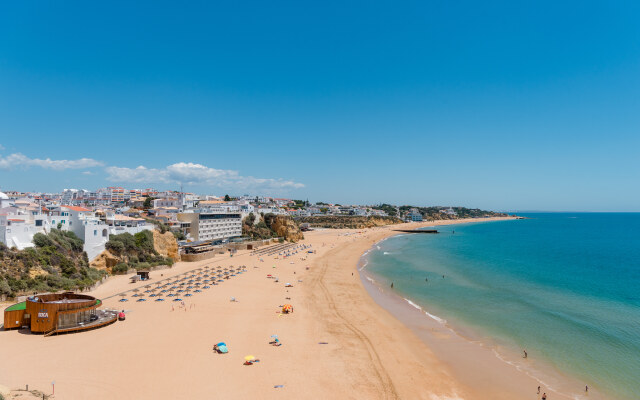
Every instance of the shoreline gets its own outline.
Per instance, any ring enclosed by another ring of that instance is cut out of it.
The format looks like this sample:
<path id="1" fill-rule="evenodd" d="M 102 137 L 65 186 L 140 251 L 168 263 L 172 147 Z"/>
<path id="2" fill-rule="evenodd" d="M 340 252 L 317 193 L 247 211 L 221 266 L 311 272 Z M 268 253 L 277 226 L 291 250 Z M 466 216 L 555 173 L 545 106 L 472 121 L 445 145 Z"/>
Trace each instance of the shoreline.
<path id="1" fill-rule="evenodd" d="M 28 386 L 50 394 L 50 382 L 56 380 L 56 395 L 67 400 L 182 398 L 196 399 L 225 398 L 297 399 L 308 398 L 456 400 L 461 399 L 536 399 L 535 390 L 516 390 L 507 386 L 477 387 L 461 378 L 454 364 L 439 357 L 438 350 L 426 342 L 391 312 L 380 306 L 368 292 L 358 270 L 358 262 L 364 253 L 382 240 L 400 233 L 392 231 L 397 225 L 365 229 L 317 230 L 306 233 L 301 243 L 312 247 L 314 254 L 304 252 L 288 258 L 275 255 L 260 257 L 245 251 L 198 262 L 180 262 L 170 269 L 153 272 L 151 281 L 131 284 L 127 276 L 113 276 L 88 294 L 104 299 L 104 308 L 126 309 L 127 321 L 90 331 L 44 338 L 15 331 L 0 331 L 0 352 L 9 362 L 0 364 L 0 384 L 14 389 Z M 227 267 L 246 264 L 247 272 L 186 299 L 184 308 L 174 302 L 119 302 L 119 293 L 180 275 L 203 266 Z M 220 341 L 227 342 L 230 354 L 213 354 L 210 346 Z M 247 354 L 254 355 L 262 361 L 250 367 L 242 365 Z M 294 305 L 295 313 L 283 316 L 279 311 L 285 302 Z M 275 333 L 284 345 L 276 347 L 267 344 Z M 412 227 L 431 226 L 435 223 L 412 223 Z M 488 222 L 483 219 L 457 222 Z M 451 224 L 450 220 L 435 225 Z M 278 276 L 279 283 L 269 277 Z M 284 287 L 290 281 L 293 287 Z"/>
<path id="2" fill-rule="evenodd" d="M 579 380 L 550 366 L 546 360 L 534 360 L 530 358 L 523 362 L 515 349 L 499 343 L 495 338 L 477 332 L 475 328 L 458 321 L 450 321 L 433 314 L 410 298 L 387 288 L 381 284 L 381 280 L 387 279 L 367 270 L 369 254 L 373 251 L 381 251 L 379 244 L 388 239 L 400 235 L 389 235 L 374 244 L 362 254 L 357 266 L 363 286 L 378 305 L 393 315 L 422 340 L 444 362 L 452 368 L 455 378 L 464 383 L 476 387 L 493 383 L 503 391 L 506 384 L 513 386 L 516 381 L 518 386 L 525 385 L 534 388 L 538 385 L 542 386 L 540 395 L 530 390 L 523 390 L 518 398 L 532 398 L 539 399 L 543 391 L 554 398 L 571 399 L 603 399 L 608 398 L 594 388 L 590 388 L 588 395 L 571 391 L 570 387 L 580 388 Z M 477 220 L 455 222 L 451 224 L 442 223 L 437 226 L 482 222 Z M 462 357 L 458 354 L 462 348 L 468 356 Z M 492 393 L 490 398 L 500 398 L 498 394 Z M 521 390 L 514 387 L 514 395 Z M 481 364 L 483 368 L 478 368 L 477 364 Z M 492 373 L 501 369 L 501 373 Z M 487 222 L 497 222 L 495 219 Z"/>

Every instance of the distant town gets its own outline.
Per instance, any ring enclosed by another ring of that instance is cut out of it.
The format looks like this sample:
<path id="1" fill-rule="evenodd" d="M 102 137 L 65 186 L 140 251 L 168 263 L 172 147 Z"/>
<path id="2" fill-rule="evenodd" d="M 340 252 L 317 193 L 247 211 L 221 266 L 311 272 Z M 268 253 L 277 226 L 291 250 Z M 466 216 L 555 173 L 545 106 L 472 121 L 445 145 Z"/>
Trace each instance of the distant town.
<path id="1" fill-rule="evenodd" d="M 243 224 L 258 225 L 265 215 L 285 216 L 295 218 L 304 229 L 313 225 L 314 217 L 385 217 L 394 222 L 408 222 L 429 219 L 456 219 L 460 211 L 465 213 L 464 217 L 482 217 L 494 214 L 488 211 L 474 216 L 473 210 L 455 207 L 431 207 L 427 209 L 409 206 L 379 205 L 345 205 L 321 202 L 312 203 L 306 200 L 260 196 L 198 195 L 193 193 L 174 191 L 160 191 L 152 189 L 126 189 L 122 187 L 108 187 L 92 191 L 81 189 L 65 189 L 58 193 L 17 192 L 13 191 L 0 192 L 0 241 L 9 248 L 20 250 L 34 246 L 33 239 L 36 233 L 47 233 L 54 229 L 72 232 L 84 242 L 84 249 L 90 262 L 103 251 L 111 235 L 126 233 L 133 235 L 145 230 L 159 229 L 173 232 L 180 244 L 205 242 L 220 243 L 248 234 L 243 229 Z"/>

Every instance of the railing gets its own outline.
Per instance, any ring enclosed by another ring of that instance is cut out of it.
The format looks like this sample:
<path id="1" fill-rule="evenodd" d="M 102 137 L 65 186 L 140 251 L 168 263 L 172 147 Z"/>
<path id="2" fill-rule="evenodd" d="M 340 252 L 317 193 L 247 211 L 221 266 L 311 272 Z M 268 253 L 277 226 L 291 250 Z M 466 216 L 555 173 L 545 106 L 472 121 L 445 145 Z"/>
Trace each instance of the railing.
<path id="1" fill-rule="evenodd" d="M 52 335 L 56 332 L 57 328 L 55 325 L 51 330 L 44 332 L 43 337 L 47 337 Z"/>

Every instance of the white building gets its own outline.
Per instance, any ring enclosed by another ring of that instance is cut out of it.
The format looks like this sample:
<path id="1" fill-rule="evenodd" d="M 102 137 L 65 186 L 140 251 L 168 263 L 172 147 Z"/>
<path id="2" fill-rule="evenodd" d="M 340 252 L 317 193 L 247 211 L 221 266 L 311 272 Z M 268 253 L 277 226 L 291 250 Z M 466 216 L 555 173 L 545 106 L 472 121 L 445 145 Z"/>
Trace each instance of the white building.
<path id="1" fill-rule="evenodd" d="M 235 206 L 219 206 L 199 209 L 192 212 L 180 213 L 178 216 L 179 221 L 190 222 L 189 234 L 195 241 L 210 240 L 217 240 L 241 236 L 242 234 L 242 217 L 239 207 Z"/>
<path id="2" fill-rule="evenodd" d="M 406 219 L 408 221 L 415 222 L 419 222 L 423 221 L 423 217 L 422 214 L 416 209 L 414 208 L 410 210 L 411 211 L 407 214 Z"/>
<path id="3" fill-rule="evenodd" d="M 177 208 L 182 207 L 181 201 L 177 198 L 159 198 L 161 199 L 157 199 L 153 200 L 153 208 L 163 208 L 170 207 Z"/>
<path id="4" fill-rule="evenodd" d="M 10 248 L 15 247 L 20 250 L 34 246 L 33 241 L 33 236 L 37 233 L 44 233 L 48 226 L 47 221 L 42 219 L 35 221 L 30 218 L 32 216 L 24 215 L 12 215 L 0 214 L 0 241 Z M 35 222 L 40 222 L 37 226 Z"/>
<path id="5" fill-rule="evenodd" d="M 12 201 L 9 197 L 9 196 L 2 192 L 0 192 L 0 209 L 2 208 L 9 207 L 12 202 Z"/>

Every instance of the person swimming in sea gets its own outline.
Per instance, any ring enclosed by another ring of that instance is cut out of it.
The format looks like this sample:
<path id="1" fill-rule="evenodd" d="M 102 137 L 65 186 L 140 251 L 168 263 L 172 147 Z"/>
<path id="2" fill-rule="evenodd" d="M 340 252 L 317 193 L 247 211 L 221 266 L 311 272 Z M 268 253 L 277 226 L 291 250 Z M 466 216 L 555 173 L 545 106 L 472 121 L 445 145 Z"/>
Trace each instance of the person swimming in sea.
<path id="1" fill-rule="evenodd" d="M 394 286 L 393 281 L 390 286 L 392 289 Z"/>

